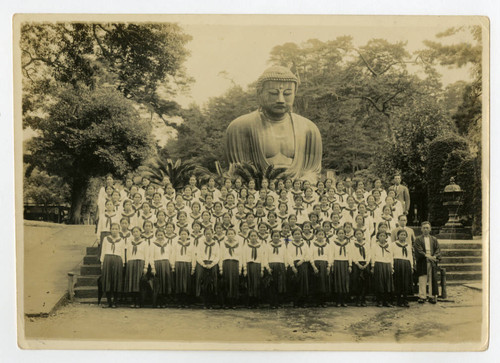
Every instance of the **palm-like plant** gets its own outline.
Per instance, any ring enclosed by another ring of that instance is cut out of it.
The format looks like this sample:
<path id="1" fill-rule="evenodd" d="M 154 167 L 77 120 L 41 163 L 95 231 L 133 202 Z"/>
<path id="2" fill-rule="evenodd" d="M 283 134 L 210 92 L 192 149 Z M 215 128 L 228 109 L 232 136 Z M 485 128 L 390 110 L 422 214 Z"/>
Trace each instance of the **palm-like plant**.
<path id="1" fill-rule="evenodd" d="M 146 164 L 139 167 L 138 170 L 142 177 L 148 177 L 152 183 L 163 187 L 163 181 L 167 176 L 174 187 L 177 190 L 182 188 L 188 184 L 190 176 L 210 173 L 207 169 L 189 161 L 182 162 L 180 158 L 174 162 L 171 158 L 164 159 L 157 157 L 149 160 Z"/>
<path id="2" fill-rule="evenodd" d="M 274 165 L 270 165 L 266 168 L 260 168 L 256 167 L 253 163 L 249 162 L 241 162 L 243 163 L 233 164 L 231 168 L 232 175 L 235 176 L 241 177 L 244 182 L 247 183 L 252 179 L 255 181 L 257 190 L 261 188 L 263 178 L 264 179 L 271 180 L 276 179 L 282 177 L 287 168 L 275 168 Z"/>

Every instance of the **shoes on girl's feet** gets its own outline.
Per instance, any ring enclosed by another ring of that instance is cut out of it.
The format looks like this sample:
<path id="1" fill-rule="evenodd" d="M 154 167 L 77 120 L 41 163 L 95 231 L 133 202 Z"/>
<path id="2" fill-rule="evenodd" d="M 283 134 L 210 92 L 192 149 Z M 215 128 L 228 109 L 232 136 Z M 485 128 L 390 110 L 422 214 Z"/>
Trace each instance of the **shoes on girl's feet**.
<path id="1" fill-rule="evenodd" d="M 383 306 L 382 302 L 378 302 L 377 305 L 377 307 L 382 307 Z"/>
<path id="2" fill-rule="evenodd" d="M 409 301 L 404 301 L 403 304 L 403 306 L 409 308 L 410 306 L 408 302 Z"/>
<path id="3" fill-rule="evenodd" d="M 387 302 L 386 301 L 383 305 L 383 306 L 388 307 L 393 307 L 393 305 L 391 303 Z"/>
<path id="4" fill-rule="evenodd" d="M 343 307 L 347 307 L 347 304 L 346 303 L 342 303 L 341 306 Z"/>
<path id="5" fill-rule="evenodd" d="M 362 307 L 366 307 L 368 305 L 364 302 L 362 302 L 361 305 Z"/>

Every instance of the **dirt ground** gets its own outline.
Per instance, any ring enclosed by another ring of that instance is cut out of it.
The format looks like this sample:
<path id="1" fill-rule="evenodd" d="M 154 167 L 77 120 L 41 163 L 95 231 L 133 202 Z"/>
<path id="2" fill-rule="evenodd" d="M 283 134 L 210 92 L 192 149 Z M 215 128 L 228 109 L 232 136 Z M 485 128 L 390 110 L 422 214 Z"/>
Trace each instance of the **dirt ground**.
<path id="1" fill-rule="evenodd" d="M 67 291 L 67 273 L 76 268 L 85 254 L 85 248 L 91 245 L 94 238 L 94 226 L 84 225 L 67 225 L 43 222 L 24 221 L 24 313 L 29 314 L 48 314 Z"/>
<path id="2" fill-rule="evenodd" d="M 25 318 L 26 339 L 62 340 L 165 341 L 187 342 L 192 341 L 219 342 L 261 342 L 322 343 L 326 342 L 409 343 L 444 343 L 479 342 L 481 338 L 481 300 L 482 292 L 461 286 L 449 287 L 449 302 L 440 302 L 436 305 L 411 303 L 411 308 L 380 308 L 375 306 L 338 308 L 334 307 L 297 309 L 287 308 L 277 310 L 261 309 L 256 310 L 240 309 L 234 310 L 172 309 L 132 309 L 124 306 L 114 309 L 104 309 L 98 306 L 74 303 L 62 307 L 53 315 L 46 318 Z"/>

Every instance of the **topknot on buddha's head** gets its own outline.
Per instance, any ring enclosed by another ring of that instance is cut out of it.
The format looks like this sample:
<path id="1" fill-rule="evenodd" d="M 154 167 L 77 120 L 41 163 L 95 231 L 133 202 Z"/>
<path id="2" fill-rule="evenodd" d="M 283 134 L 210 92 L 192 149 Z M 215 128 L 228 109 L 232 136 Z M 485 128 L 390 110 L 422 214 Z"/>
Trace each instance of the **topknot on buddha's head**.
<path id="1" fill-rule="evenodd" d="M 291 70 L 285 67 L 279 66 L 274 66 L 265 70 L 262 74 L 258 79 L 256 88 L 258 95 L 262 90 L 265 82 L 270 81 L 287 82 L 291 82 L 295 83 L 295 92 L 297 89 L 298 83 L 298 78 L 293 74 Z"/>

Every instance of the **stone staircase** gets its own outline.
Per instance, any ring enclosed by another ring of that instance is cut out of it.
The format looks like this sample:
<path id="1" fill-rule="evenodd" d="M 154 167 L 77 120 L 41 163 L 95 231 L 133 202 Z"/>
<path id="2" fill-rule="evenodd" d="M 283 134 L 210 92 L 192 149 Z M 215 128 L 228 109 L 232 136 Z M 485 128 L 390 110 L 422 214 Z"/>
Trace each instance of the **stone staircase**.
<path id="1" fill-rule="evenodd" d="M 85 256 L 83 259 L 83 263 L 80 267 L 80 274 L 76 276 L 76 279 L 74 291 L 74 296 L 77 301 L 83 303 L 97 303 L 98 292 L 97 281 L 101 273 L 100 263 L 98 253 L 98 247 L 87 247 Z"/>
<path id="2" fill-rule="evenodd" d="M 446 268 L 447 285 L 456 285 L 466 283 L 477 282 L 482 280 L 482 253 L 482 240 L 445 240 L 439 240 L 442 258 L 439 267 Z"/>

